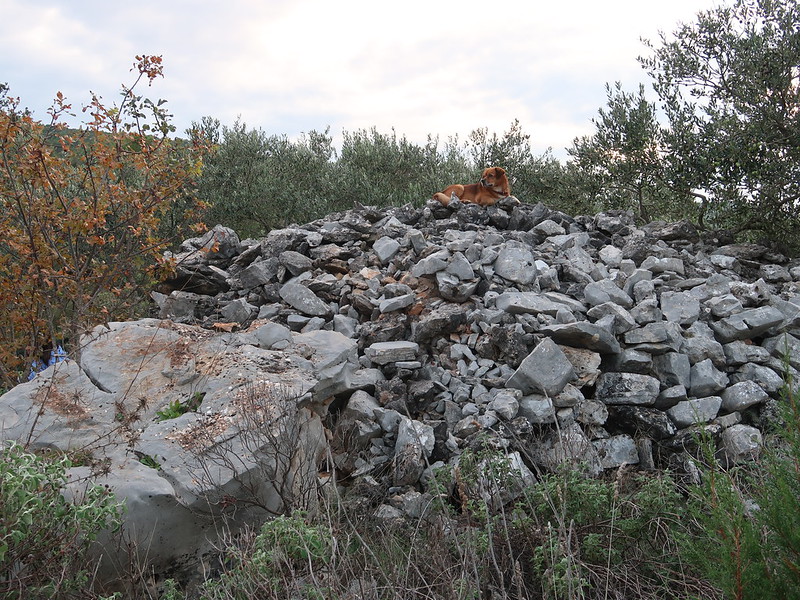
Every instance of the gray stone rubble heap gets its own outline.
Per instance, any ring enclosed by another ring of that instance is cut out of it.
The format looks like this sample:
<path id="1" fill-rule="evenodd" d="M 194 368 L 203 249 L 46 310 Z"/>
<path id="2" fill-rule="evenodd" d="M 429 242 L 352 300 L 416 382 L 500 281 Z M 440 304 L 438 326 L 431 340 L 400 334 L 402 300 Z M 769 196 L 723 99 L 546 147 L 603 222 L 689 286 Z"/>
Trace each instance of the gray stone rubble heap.
<path id="1" fill-rule="evenodd" d="M 515 481 L 460 481 L 459 493 L 485 499 L 492 508 L 509 501 L 540 474 L 566 462 L 593 474 L 623 466 L 685 468 L 700 433 L 717 444 L 719 458 L 729 463 L 756 459 L 775 417 L 786 375 L 800 382 L 800 264 L 757 244 L 724 245 L 703 239 L 689 222 L 636 225 L 629 213 L 611 212 L 578 217 L 508 198 L 489 208 L 459 203 L 382 209 L 360 206 L 304 225 L 275 230 L 260 240 L 240 240 L 235 232 L 220 225 L 165 256 L 175 264 L 175 275 L 152 293 L 160 318 L 98 327 L 81 341 L 81 356 L 55 365 L 3 395 L 0 416 L 2 437 L 42 448 L 86 452 L 109 468 L 97 478 L 89 465 L 72 470 L 76 482 L 92 477 L 128 501 L 127 527 L 159 573 L 213 543 L 219 515 L 243 517 L 258 508 L 276 512 L 307 505 L 318 481 L 329 481 L 349 499 L 383 517 L 419 516 L 430 499 L 432 473 L 450 473 L 453 486 L 466 450 L 488 448 L 505 452 Z M 164 410 L 197 402 L 178 418 L 163 419 Z"/>
<path id="2" fill-rule="evenodd" d="M 693 446 L 701 430 L 719 444 L 719 456 L 730 463 L 757 457 L 787 373 L 795 379 L 800 360 L 800 264 L 757 244 L 715 245 L 687 222 L 636 225 L 630 214 L 618 211 L 577 217 L 510 198 L 491 208 L 455 203 L 446 208 L 430 203 L 421 209 L 360 207 L 306 224 L 272 231 L 263 240 L 239 240 L 233 231 L 219 226 L 202 238 L 188 240 L 173 256 L 177 274 L 155 295 L 163 318 L 200 323 L 233 322 L 269 349 L 289 348 L 299 337 L 334 332 L 358 348 L 346 364 L 322 374 L 315 395 L 333 435 L 333 456 L 340 478 L 372 477 L 398 488 L 423 485 L 431 466 L 456 466 L 463 449 L 487 442 L 537 461 L 536 467 L 549 468 L 568 459 L 595 473 L 627 464 L 680 466 L 683 449 Z"/>

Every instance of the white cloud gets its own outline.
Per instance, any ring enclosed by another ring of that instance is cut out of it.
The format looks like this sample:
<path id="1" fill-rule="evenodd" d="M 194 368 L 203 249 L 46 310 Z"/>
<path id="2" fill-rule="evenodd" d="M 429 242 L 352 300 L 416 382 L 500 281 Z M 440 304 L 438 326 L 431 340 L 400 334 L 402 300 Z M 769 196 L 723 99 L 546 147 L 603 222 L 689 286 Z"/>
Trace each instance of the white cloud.
<path id="1" fill-rule="evenodd" d="M 659 29 L 671 31 L 679 20 L 691 20 L 697 10 L 711 5 L 712 0 L 674 0 L 666 4 L 631 0 L 564 0 L 554 3 L 499 0 L 488 5 L 468 0 L 411 0 L 390 4 L 364 0 L 230 0 L 226 3 L 178 0 L 167 3 L 143 0 L 133 4 L 108 4 L 99 0 L 49 1 L 0 0 L 0 77 L 40 115 L 56 91 L 62 90 L 74 101 L 87 101 L 90 88 L 113 100 L 121 83 L 128 82 L 134 53 L 163 54 L 165 77 L 146 93 L 167 99 L 180 130 L 207 114 L 229 124 L 240 114 L 247 125 L 290 136 L 331 125 L 333 133 L 375 126 L 384 132 L 392 128 L 418 142 L 430 134 L 465 136 L 480 126 L 501 133 L 517 117 L 540 151 L 551 145 L 557 152 L 591 129 L 590 120 L 605 102 L 604 83 L 619 80 L 629 89 L 646 79 L 635 58 L 645 51 L 639 37 L 655 38 Z"/>

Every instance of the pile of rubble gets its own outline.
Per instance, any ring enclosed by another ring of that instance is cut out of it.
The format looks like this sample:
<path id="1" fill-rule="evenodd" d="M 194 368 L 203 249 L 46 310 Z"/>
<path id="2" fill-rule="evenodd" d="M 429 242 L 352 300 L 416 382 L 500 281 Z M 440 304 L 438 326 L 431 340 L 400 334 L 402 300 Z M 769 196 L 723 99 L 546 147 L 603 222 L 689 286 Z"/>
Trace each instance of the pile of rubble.
<path id="1" fill-rule="evenodd" d="M 612 212 L 574 218 L 545 206 L 524 204 L 512 197 L 488 208 L 459 203 L 382 209 L 361 206 L 303 225 L 274 230 L 261 240 L 240 240 L 232 230 L 218 226 L 166 257 L 175 263 L 175 276 L 153 293 L 163 319 L 232 331 L 243 342 L 282 352 L 308 345 L 307 358 L 323 350 L 330 359 L 307 364 L 317 382 L 308 399 L 330 430 L 333 462 L 340 481 L 361 480 L 419 494 L 433 467 L 456 466 L 463 449 L 485 444 L 505 450 L 524 478 L 568 460 L 592 473 L 634 463 L 644 468 L 677 464 L 702 432 L 718 444 L 720 457 L 732 463 L 757 457 L 787 377 L 800 368 L 800 263 L 755 244 L 720 245 L 703 238 L 689 222 L 636 225 L 630 213 Z"/>

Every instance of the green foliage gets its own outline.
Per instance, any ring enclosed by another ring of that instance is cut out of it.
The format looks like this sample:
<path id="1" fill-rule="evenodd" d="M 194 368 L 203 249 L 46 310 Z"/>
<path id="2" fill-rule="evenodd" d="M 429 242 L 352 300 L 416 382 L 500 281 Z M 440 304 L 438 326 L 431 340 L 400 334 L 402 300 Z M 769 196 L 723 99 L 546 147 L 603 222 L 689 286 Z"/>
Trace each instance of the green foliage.
<path id="1" fill-rule="evenodd" d="M 156 416 L 159 421 L 162 421 L 176 418 L 188 412 L 192 412 L 197 410 L 202 402 L 205 395 L 205 392 L 195 392 L 188 400 L 184 401 L 178 399 L 172 400 L 167 407 L 156 412 Z"/>
<path id="2" fill-rule="evenodd" d="M 337 157 L 329 132 L 310 132 L 294 142 L 283 136 L 270 136 L 260 130 L 250 130 L 238 120 L 231 129 L 206 117 L 189 131 L 192 139 L 212 145 L 213 150 L 206 159 L 198 187 L 199 196 L 209 207 L 204 220 L 229 226 L 243 236 L 263 235 L 273 228 L 314 220 L 332 212 L 352 208 L 356 203 L 379 206 L 412 204 L 418 206 L 430 199 L 433 193 L 452 183 L 469 183 L 477 181 L 480 173 L 487 166 L 504 166 L 513 179 L 512 192 L 529 201 L 561 202 L 574 200 L 574 195 L 561 184 L 568 172 L 549 152 L 539 158 L 531 155 L 528 133 L 524 133 L 516 120 L 502 137 L 482 129 L 474 130 L 465 144 L 454 137 L 441 144 L 436 136 L 430 136 L 425 144 L 419 145 L 396 133 L 382 134 L 374 128 L 343 133 L 342 147 Z"/>
<path id="3" fill-rule="evenodd" d="M 512 514 L 514 526 L 540 537 L 542 542 L 532 550 L 532 565 L 548 598 L 579 597 L 590 589 L 620 586 L 632 593 L 636 587 L 626 580 L 628 574 L 635 573 L 638 588 L 654 590 L 666 589 L 676 572 L 680 572 L 680 558 L 675 552 L 677 540 L 683 535 L 679 521 L 683 503 L 670 477 L 636 473 L 626 474 L 621 471 L 615 481 L 587 478 L 575 469 L 544 476 L 538 485 L 528 488 Z M 597 578 L 598 571 L 603 572 L 606 578 Z"/>
<path id="4" fill-rule="evenodd" d="M 262 235 L 272 229 L 307 220 L 314 216 L 322 216 L 333 209 L 330 199 L 323 194 L 330 188 L 330 161 L 333 151 L 331 137 L 325 132 L 312 131 L 295 143 L 284 136 L 269 136 L 260 130 L 248 130 L 245 123 L 238 121 L 231 127 L 224 126 L 219 130 L 219 122 L 206 118 L 200 124 L 195 123 L 190 133 L 194 138 L 212 142 L 214 149 L 205 161 L 198 189 L 199 196 L 209 207 L 204 219 L 210 223 L 220 223 L 234 228 L 241 237 Z"/>
<path id="5" fill-rule="evenodd" d="M 636 95 L 624 91 L 618 82 L 613 89 L 607 85 L 607 108 L 600 108 L 598 118 L 592 120 L 596 128 L 595 134 L 575 140 L 569 152 L 578 168 L 599 187 L 593 197 L 595 210 L 619 209 L 633 210 L 644 223 L 650 222 L 652 216 L 681 218 L 692 211 L 691 194 L 676 194 L 670 187 L 664 148 L 664 133 L 657 120 L 656 107 L 645 98 L 643 85 Z"/>
<path id="6" fill-rule="evenodd" d="M 759 465 L 742 465 L 726 470 L 715 460 L 713 444 L 706 440 L 701 463 L 702 483 L 691 490 L 692 535 L 682 539 L 684 555 L 691 561 L 730 598 L 744 599 L 800 598 L 800 465 L 800 391 L 793 391 L 791 379 L 785 386 L 781 428 Z"/>
<path id="7" fill-rule="evenodd" d="M 299 590 L 306 598 L 322 592 L 319 585 L 313 583 L 313 576 L 308 582 L 303 579 L 315 574 L 332 560 L 335 547 L 330 531 L 321 524 L 310 524 L 302 513 L 296 512 L 289 516 L 280 516 L 265 523 L 260 532 L 245 550 L 230 548 L 230 558 L 235 565 L 218 579 L 206 582 L 201 589 L 200 596 L 203 600 L 224 599 L 240 599 L 289 597 L 292 591 Z"/>
<path id="8" fill-rule="evenodd" d="M 663 104 L 671 128 L 665 140 L 669 150 L 670 169 L 684 188 L 705 190 L 711 195 L 704 216 L 712 226 L 760 232 L 779 242 L 800 246 L 797 205 L 800 195 L 800 40 L 797 30 L 800 8 L 794 0 L 735 0 L 731 6 L 720 6 L 699 14 L 695 23 L 682 25 L 669 37 L 662 34 L 661 43 L 642 63 L 654 80 L 654 87 Z"/>
<path id="9" fill-rule="evenodd" d="M 66 457 L 52 459 L 32 454 L 14 443 L 0 447 L 0 596 L 10 599 L 46 598 L 80 598 L 91 597 L 88 591 L 93 567 L 86 554 L 89 545 L 101 531 L 113 529 L 119 525 L 120 506 L 108 490 L 100 486 L 89 486 L 82 497 L 69 502 L 61 493 L 67 482 L 66 470 L 72 466 Z"/>

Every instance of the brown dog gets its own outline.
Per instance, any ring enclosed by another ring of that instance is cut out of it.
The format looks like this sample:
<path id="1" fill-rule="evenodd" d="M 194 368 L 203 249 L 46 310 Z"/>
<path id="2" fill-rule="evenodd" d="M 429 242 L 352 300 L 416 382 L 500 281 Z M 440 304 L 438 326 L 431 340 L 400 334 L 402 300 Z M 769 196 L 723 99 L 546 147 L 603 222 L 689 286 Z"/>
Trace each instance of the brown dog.
<path id="1" fill-rule="evenodd" d="M 497 200 L 511 195 L 509 182 L 504 169 L 499 167 L 489 167 L 484 170 L 479 183 L 466 185 L 456 184 L 449 186 L 442 191 L 434 194 L 433 197 L 447 207 L 453 194 L 463 202 L 475 203 L 485 207 L 495 204 Z"/>

